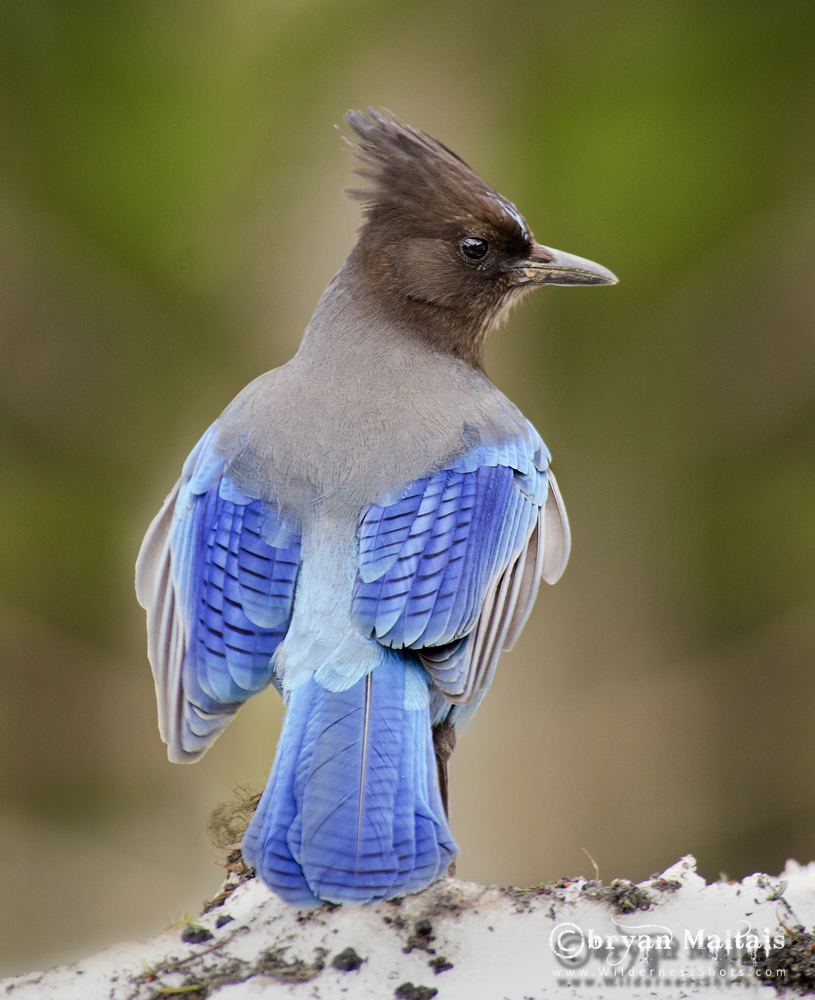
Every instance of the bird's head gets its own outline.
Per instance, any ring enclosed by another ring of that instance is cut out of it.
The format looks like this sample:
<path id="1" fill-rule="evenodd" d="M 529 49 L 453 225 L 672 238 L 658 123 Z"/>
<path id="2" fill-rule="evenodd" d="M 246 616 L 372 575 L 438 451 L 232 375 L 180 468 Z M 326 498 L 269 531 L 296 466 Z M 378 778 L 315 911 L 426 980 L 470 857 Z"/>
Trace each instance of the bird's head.
<path id="1" fill-rule="evenodd" d="M 355 172 L 370 182 L 366 188 L 349 190 L 350 196 L 363 202 L 365 219 L 354 254 L 363 279 L 386 305 L 411 323 L 440 348 L 452 351 L 479 368 L 484 338 L 527 291 L 542 285 L 600 285 L 617 283 L 616 275 L 598 264 L 536 243 L 528 225 L 513 204 L 485 183 L 463 161 L 440 142 L 394 118 L 371 110 L 367 114 L 351 110 L 344 118 L 350 134 L 345 135 L 359 162 Z"/>

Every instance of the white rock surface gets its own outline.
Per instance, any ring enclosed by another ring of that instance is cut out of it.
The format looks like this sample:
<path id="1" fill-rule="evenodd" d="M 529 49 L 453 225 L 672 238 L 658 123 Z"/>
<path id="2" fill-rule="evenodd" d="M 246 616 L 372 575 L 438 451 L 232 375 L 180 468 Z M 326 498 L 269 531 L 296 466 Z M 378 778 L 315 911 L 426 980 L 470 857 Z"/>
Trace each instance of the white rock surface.
<path id="1" fill-rule="evenodd" d="M 15 1000 L 153 1000 L 159 998 L 238 1000 L 257 998 L 416 1000 L 538 1000 L 553 997 L 721 997 L 729 991 L 761 993 L 770 985 L 792 985 L 811 974 L 807 992 L 815 990 L 815 938 L 803 933 L 790 937 L 796 924 L 811 930 L 815 921 L 815 863 L 803 867 L 791 861 L 779 879 L 756 874 L 739 883 L 705 884 L 689 855 L 658 877 L 635 886 L 625 881 L 606 886 L 583 879 L 524 890 L 503 890 L 447 878 L 402 902 L 298 912 L 280 901 L 257 880 L 230 876 L 225 889 L 237 885 L 223 903 L 195 922 L 213 936 L 197 944 L 183 941 L 184 927 L 166 931 L 147 943 L 114 946 L 82 962 L 0 981 L 0 997 Z M 750 947 L 770 943 L 770 962 L 749 962 Z M 345 952 L 345 966 L 357 964 L 347 948 L 362 960 L 358 968 L 340 969 L 332 963 Z"/>

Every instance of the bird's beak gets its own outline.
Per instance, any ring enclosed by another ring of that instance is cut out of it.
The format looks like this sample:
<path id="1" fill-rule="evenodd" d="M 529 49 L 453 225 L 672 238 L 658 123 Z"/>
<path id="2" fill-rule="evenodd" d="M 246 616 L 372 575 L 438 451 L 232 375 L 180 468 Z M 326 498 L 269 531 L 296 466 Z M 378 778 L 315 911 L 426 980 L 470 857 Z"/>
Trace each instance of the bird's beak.
<path id="1" fill-rule="evenodd" d="M 611 271 L 592 261 L 557 250 L 536 244 L 534 250 L 529 259 L 519 263 L 510 269 L 516 277 L 514 282 L 515 286 L 552 284 L 557 285 L 611 285 L 617 283 L 618 279 Z"/>

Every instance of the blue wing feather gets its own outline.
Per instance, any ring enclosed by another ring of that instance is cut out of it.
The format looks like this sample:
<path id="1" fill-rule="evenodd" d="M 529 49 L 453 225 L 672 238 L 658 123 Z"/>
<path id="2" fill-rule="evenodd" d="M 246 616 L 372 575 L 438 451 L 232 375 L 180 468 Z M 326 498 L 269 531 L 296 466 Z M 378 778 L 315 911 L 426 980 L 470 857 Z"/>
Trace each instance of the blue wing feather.
<path id="1" fill-rule="evenodd" d="M 447 469 L 410 484 L 398 496 L 364 510 L 359 518 L 360 558 L 354 597 L 354 615 L 359 629 L 388 647 L 422 649 L 450 644 L 471 632 L 477 622 L 488 588 L 517 557 L 532 533 L 546 496 L 548 451 L 530 424 L 527 437 L 495 446 L 479 445 Z M 454 673 L 457 668 L 452 661 L 441 669 Z M 460 666 L 461 654 L 453 659 Z"/>
<path id="2" fill-rule="evenodd" d="M 224 712 L 235 711 L 246 699 L 274 680 L 272 659 L 288 628 L 300 562 L 300 539 L 283 525 L 275 507 L 245 495 L 223 474 L 223 461 L 212 455 L 216 428 L 210 428 L 187 461 L 176 505 L 171 537 L 172 564 L 188 641 L 181 673 L 184 701 L 184 725 L 191 751 L 200 749 L 201 740 L 223 727 Z M 278 541 L 278 548 L 269 543 L 269 539 Z"/>

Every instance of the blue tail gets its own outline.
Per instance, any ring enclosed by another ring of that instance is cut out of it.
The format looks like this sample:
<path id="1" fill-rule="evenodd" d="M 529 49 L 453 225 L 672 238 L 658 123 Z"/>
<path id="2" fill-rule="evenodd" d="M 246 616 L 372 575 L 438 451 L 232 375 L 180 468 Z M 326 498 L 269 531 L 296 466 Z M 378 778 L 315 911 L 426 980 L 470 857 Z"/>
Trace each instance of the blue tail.
<path id="1" fill-rule="evenodd" d="M 347 690 L 333 693 L 311 678 L 292 691 L 269 783 L 241 844 L 245 859 L 280 897 L 301 908 L 322 902 L 359 903 L 391 898 L 421 889 L 444 874 L 457 849 L 445 818 L 438 787 L 429 713 L 426 674 L 402 654 L 383 649 L 382 662 Z"/>

